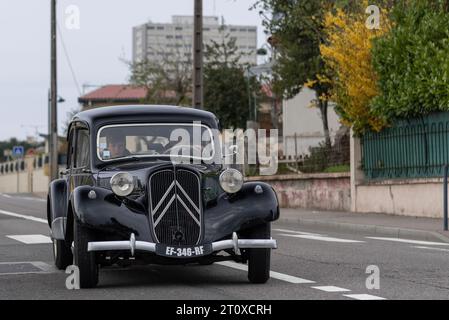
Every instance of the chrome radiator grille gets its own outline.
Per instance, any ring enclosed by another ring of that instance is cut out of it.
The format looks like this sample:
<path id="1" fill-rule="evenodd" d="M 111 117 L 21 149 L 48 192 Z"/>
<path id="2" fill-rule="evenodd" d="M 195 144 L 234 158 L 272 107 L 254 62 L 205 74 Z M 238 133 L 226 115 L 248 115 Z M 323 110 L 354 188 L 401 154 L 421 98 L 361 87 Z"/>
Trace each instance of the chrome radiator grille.
<path id="1" fill-rule="evenodd" d="M 177 170 L 164 170 L 154 173 L 149 180 L 149 193 L 150 213 L 155 235 L 157 239 L 160 243 L 176 245 L 193 245 L 199 242 L 201 235 L 202 217 L 201 204 L 200 181 L 198 176 L 194 173 L 183 169 Z"/>

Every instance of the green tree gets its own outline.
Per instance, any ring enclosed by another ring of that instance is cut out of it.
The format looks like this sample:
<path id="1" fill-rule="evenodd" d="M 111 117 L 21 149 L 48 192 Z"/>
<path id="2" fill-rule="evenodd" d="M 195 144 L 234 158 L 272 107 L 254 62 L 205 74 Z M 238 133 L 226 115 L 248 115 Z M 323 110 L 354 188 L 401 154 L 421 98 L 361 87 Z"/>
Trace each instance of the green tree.
<path id="1" fill-rule="evenodd" d="M 328 101 L 331 89 L 330 82 L 325 80 L 331 78 L 320 53 L 320 45 L 325 42 L 325 32 L 324 19 L 326 12 L 332 8 L 334 1 L 322 0 L 258 0 L 253 7 L 258 10 L 263 19 L 263 24 L 267 33 L 271 34 L 277 52 L 274 70 L 275 82 L 273 87 L 276 94 L 285 98 L 291 98 L 296 95 L 306 86 L 314 90 L 316 94 L 315 106 L 320 110 L 327 147 L 331 145 L 330 140 L 328 122 Z"/>
<path id="2" fill-rule="evenodd" d="M 237 52 L 236 40 L 228 35 L 224 35 L 220 42 L 212 40 L 211 43 L 206 45 L 205 53 L 204 80 L 204 103 L 205 109 L 216 114 L 224 128 L 245 128 L 249 115 L 249 103 L 253 107 L 252 93 L 255 89 L 257 96 L 260 90 L 260 86 L 254 76 L 249 79 L 245 76 L 246 67 L 239 63 L 241 56 Z M 251 101 L 248 100 L 248 93 L 250 93 Z"/>
<path id="3" fill-rule="evenodd" d="M 373 53 L 373 59 L 374 67 L 379 76 L 378 83 L 381 94 L 373 100 L 372 107 L 375 113 L 391 123 L 396 119 L 418 117 L 432 112 L 449 110 L 449 11 L 448 1 L 436 0 L 405 0 L 396 6 L 392 13 L 393 28 L 390 33 L 374 42 Z"/>
<path id="4" fill-rule="evenodd" d="M 158 52 L 159 58 L 151 60 L 146 57 L 142 60 L 131 62 L 124 61 L 129 67 L 131 75 L 129 83 L 147 88 L 148 95 L 143 102 L 147 103 L 162 104 L 172 104 L 182 106 L 191 106 L 192 78 L 192 61 L 190 49 L 185 43 L 177 41 L 172 43 L 170 49 L 168 46 L 164 47 L 153 48 L 154 51 Z"/>
<path id="5" fill-rule="evenodd" d="M 314 90 L 316 94 L 315 105 L 320 111 L 327 146 L 330 146 L 330 140 L 328 124 L 328 108 L 329 100 L 332 96 L 335 80 L 339 78 L 324 60 L 320 48 L 329 44 L 328 31 L 325 21 L 326 16 L 333 12 L 338 8 L 351 15 L 360 11 L 360 0 L 259 0 L 254 4 L 253 9 L 257 9 L 263 18 L 263 24 L 267 33 L 272 35 L 272 42 L 276 48 L 276 63 L 274 69 L 274 92 L 278 95 L 288 99 L 299 93 L 305 86 Z M 368 4 L 374 4 L 387 9 L 398 0 L 373 0 Z"/>

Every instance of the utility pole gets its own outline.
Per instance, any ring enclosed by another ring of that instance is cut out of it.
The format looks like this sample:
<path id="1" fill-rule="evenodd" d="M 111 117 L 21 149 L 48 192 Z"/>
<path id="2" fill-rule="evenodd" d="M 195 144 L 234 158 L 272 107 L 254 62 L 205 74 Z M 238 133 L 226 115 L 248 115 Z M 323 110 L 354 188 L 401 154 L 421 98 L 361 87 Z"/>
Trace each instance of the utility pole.
<path id="1" fill-rule="evenodd" d="M 194 35 L 193 52 L 194 56 L 193 61 L 194 65 L 193 72 L 193 104 L 196 109 L 203 109 L 203 5 L 202 0 L 194 0 Z"/>
<path id="2" fill-rule="evenodd" d="M 50 130 L 49 134 L 50 154 L 50 177 L 52 181 L 58 178 L 58 137 L 57 114 L 57 58 L 56 15 L 56 0 L 51 0 L 51 69 L 50 74 L 51 78 L 50 91 Z"/>

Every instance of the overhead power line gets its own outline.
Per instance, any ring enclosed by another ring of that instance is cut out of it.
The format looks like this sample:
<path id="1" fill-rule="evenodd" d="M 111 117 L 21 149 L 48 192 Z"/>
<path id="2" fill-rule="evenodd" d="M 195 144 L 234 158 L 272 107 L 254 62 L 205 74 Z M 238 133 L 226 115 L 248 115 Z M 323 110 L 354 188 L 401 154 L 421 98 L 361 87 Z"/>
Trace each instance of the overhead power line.
<path id="1" fill-rule="evenodd" d="M 80 96 L 82 95 L 79 83 L 78 81 L 69 55 L 63 37 L 60 27 L 59 23 L 57 24 L 59 37 L 60 38 L 64 53 L 71 72 L 72 78 L 73 80 L 79 95 Z"/>

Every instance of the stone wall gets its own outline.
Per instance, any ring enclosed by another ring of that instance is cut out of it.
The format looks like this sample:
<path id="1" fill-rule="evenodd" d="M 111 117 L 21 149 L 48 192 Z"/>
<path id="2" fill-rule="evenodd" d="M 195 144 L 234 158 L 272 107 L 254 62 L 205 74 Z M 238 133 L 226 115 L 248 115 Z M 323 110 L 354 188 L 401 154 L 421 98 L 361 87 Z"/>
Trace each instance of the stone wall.
<path id="1" fill-rule="evenodd" d="M 262 181 L 271 185 L 276 192 L 280 203 L 280 207 L 287 208 L 304 208 L 324 210 L 349 211 L 351 206 L 350 189 L 350 173 L 338 173 L 326 174 L 306 174 L 284 175 L 253 177 L 246 178 L 249 181 Z"/>
<path id="2" fill-rule="evenodd" d="M 375 181 L 369 181 L 365 177 L 361 167 L 362 153 L 360 140 L 351 134 L 351 211 L 365 213 L 381 213 L 405 216 L 443 218 L 443 201 L 444 197 L 443 188 L 443 179 L 439 178 L 397 179 L 387 179 Z"/>
<path id="3" fill-rule="evenodd" d="M 373 212 L 407 216 L 443 218 L 443 183 L 442 179 L 413 179 L 411 180 L 387 180 L 376 182 L 359 184 L 355 186 L 356 191 L 355 202 L 355 211 L 360 212 Z"/>

